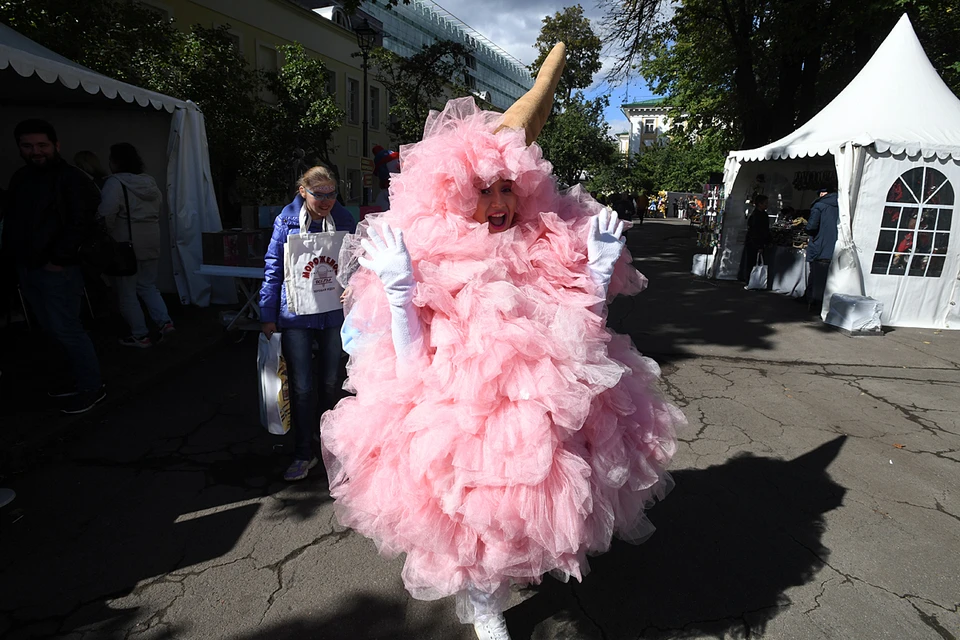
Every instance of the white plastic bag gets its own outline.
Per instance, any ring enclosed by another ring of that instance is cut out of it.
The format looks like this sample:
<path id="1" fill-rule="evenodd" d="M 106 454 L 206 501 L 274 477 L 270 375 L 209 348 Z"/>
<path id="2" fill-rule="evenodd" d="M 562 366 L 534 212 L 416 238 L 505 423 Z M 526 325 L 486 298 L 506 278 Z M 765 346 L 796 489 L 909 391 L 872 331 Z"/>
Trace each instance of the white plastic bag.
<path id="1" fill-rule="evenodd" d="M 768 268 L 766 264 L 764 264 L 762 254 L 758 254 L 758 263 L 752 268 L 747 286 L 745 288 L 749 290 L 767 290 L 768 274 Z"/>
<path id="2" fill-rule="evenodd" d="M 289 431 L 291 424 L 290 402 L 285 364 L 281 351 L 281 333 L 275 333 L 268 339 L 263 333 L 259 334 L 257 363 L 259 375 L 259 402 L 261 423 L 271 434 L 282 435 Z"/>
<path id="3" fill-rule="evenodd" d="M 714 254 L 694 254 L 691 272 L 695 275 L 703 277 L 709 277 L 712 271 L 714 260 Z"/>
<path id="4" fill-rule="evenodd" d="M 289 234 L 284 250 L 284 274 L 288 307 L 291 312 L 301 316 L 328 312 L 343 308 L 340 299 L 343 289 L 337 279 L 340 249 L 347 231 L 336 232 Z"/>

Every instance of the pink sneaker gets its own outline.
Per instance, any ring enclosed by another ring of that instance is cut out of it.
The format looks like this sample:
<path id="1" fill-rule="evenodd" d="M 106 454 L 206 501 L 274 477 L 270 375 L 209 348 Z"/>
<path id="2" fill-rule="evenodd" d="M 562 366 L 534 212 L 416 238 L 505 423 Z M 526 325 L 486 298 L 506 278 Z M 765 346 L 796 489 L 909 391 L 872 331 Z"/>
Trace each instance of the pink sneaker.
<path id="1" fill-rule="evenodd" d="M 172 321 L 168 321 L 160 327 L 159 331 L 162 336 L 166 336 L 176 331 Z"/>

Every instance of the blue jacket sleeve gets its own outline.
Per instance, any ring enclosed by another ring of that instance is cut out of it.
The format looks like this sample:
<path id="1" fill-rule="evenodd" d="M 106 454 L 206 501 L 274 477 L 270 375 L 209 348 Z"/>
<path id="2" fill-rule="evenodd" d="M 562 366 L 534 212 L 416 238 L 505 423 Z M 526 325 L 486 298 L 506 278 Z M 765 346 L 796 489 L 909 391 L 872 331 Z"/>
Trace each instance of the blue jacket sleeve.
<path id="1" fill-rule="evenodd" d="M 284 280 L 284 246 L 287 240 L 288 228 L 281 215 L 276 218 L 271 238 L 265 256 L 264 278 L 260 294 L 260 305 L 261 323 L 277 323 L 280 312 L 281 292 Z"/>

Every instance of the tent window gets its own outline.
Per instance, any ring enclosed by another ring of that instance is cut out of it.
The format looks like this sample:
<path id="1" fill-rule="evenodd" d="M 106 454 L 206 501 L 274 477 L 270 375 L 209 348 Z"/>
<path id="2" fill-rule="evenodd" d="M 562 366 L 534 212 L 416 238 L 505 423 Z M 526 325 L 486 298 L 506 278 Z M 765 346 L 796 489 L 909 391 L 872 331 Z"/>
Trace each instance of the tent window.
<path id="1" fill-rule="evenodd" d="M 948 249 L 954 201 L 954 189 L 943 173 L 928 167 L 917 167 L 902 174 L 889 189 L 887 196 L 871 273 L 878 275 L 929 277 L 941 277 Z"/>

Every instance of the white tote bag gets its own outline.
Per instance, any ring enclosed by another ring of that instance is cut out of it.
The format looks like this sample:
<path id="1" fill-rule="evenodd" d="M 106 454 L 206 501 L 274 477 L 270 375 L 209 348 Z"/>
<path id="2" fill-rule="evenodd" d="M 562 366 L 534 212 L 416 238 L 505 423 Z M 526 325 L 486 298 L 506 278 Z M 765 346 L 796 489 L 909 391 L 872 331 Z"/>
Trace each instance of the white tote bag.
<path id="1" fill-rule="evenodd" d="M 269 339 L 261 333 L 259 337 L 257 363 L 259 376 L 259 399 L 261 424 L 273 435 L 283 435 L 290 429 L 291 423 L 290 403 L 285 365 L 281 352 L 281 333 L 275 333 Z"/>
<path id="2" fill-rule="evenodd" d="M 762 253 L 758 253 L 757 264 L 752 268 L 747 286 L 745 288 L 749 290 L 766 290 L 768 279 L 768 266 L 763 261 Z"/>
<path id="3" fill-rule="evenodd" d="M 303 211 L 301 222 L 301 234 L 288 235 L 284 251 L 284 275 L 288 310 L 297 315 L 309 315 L 327 312 L 343 308 L 340 299 L 343 289 L 337 279 L 340 249 L 347 232 L 339 231 L 308 233 L 309 221 Z"/>

